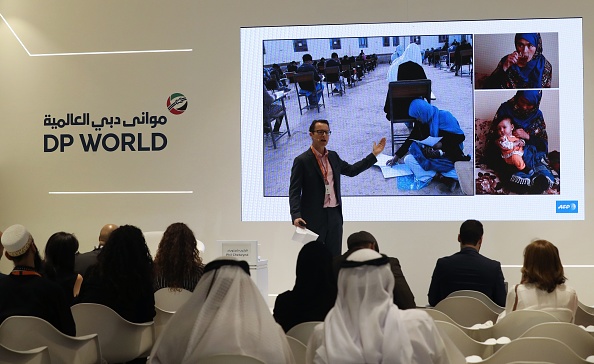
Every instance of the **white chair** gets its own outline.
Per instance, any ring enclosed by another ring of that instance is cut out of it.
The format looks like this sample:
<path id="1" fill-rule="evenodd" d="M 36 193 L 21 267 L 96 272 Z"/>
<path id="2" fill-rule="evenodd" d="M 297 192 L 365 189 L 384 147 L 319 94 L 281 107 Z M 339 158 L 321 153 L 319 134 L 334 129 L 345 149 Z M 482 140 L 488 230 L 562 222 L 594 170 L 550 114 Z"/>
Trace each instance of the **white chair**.
<path id="1" fill-rule="evenodd" d="M 10 349 L 0 344 L 0 364 L 51 364 L 49 353 L 47 346 L 37 348 L 23 351 L 15 350 Z"/>
<path id="2" fill-rule="evenodd" d="M 477 355 L 484 359 L 492 355 L 495 351 L 495 345 L 490 345 L 479 342 L 471 338 L 461 329 L 457 326 L 449 322 L 439 321 L 434 321 L 437 327 L 439 332 L 442 337 L 448 337 L 459 350 L 466 357 L 473 355 Z"/>
<path id="3" fill-rule="evenodd" d="M 456 296 L 443 299 L 433 308 L 446 314 L 461 326 L 470 327 L 476 324 L 481 324 L 490 321 L 495 322 L 498 317 L 498 313 L 494 312 L 485 304 L 477 298 L 466 296 Z"/>
<path id="4" fill-rule="evenodd" d="M 529 310 L 521 310 L 511 312 L 493 326 L 489 328 L 477 330 L 468 335 L 474 339 L 482 342 L 490 338 L 495 338 L 506 337 L 512 340 L 519 338 L 526 330 L 536 325 L 547 322 L 560 322 L 557 318 L 551 314 L 545 311 Z"/>
<path id="5" fill-rule="evenodd" d="M 488 296 L 483 293 L 479 291 L 469 290 L 458 290 L 460 291 L 455 291 L 449 294 L 447 297 L 452 297 L 463 296 L 472 297 L 478 299 L 490 308 L 490 309 L 498 314 L 504 311 L 504 307 L 498 305 L 494 302 Z"/>
<path id="6" fill-rule="evenodd" d="M 481 362 L 483 364 L 506 364 L 520 361 L 553 363 L 560 364 L 582 364 L 588 362 L 580 357 L 565 344 L 556 339 L 539 337 L 523 337 L 514 340 L 502 347 L 490 357 Z"/>
<path id="7" fill-rule="evenodd" d="M 264 364 L 264 362 L 256 358 L 250 356 L 237 354 L 222 354 L 218 355 L 215 355 L 200 359 L 199 363 L 202 364 Z"/>
<path id="8" fill-rule="evenodd" d="M 306 360 L 306 354 L 307 346 L 303 343 L 295 338 L 291 336 L 286 336 L 294 358 L 296 364 L 305 364 Z"/>
<path id="9" fill-rule="evenodd" d="M 422 310 L 427 313 L 432 317 L 435 322 L 440 321 L 451 323 L 463 331 L 469 337 L 473 338 L 477 335 L 472 334 L 479 329 L 471 329 L 467 327 L 462 326 L 457 323 L 447 315 L 440 311 L 431 308 L 427 308 L 427 309 Z"/>
<path id="10" fill-rule="evenodd" d="M 153 322 L 143 323 L 133 323 L 126 320 L 110 308 L 103 305 L 91 303 L 82 303 L 72 306 L 71 308 L 78 332 L 82 334 L 94 333 L 98 334 L 102 353 L 105 360 L 109 363 L 118 363 L 125 362 L 142 357 L 147 357 L 150 353 L 155 339 L 154 326 Z"/>
<path id="11" fill-rule="evenodd" d="M 155 306 L 159 308 L 164 311 L 175 312 L 192 296 L 192 292 L 183 289 L 179 291 L 167 288 L 163 288 L 158 290 L 154 293 L 155 302 Z"/>
<path id="12" fill-rule="evenodd" d="M 31 316 L 11 316 L 4 320 L 0 327 L 0 344 L 17 351 L 23 351 L 32 350 L 43 346 L 47 347 L 52 364 L 87 364 L 102 363 L 102 359 L 101 350 L 97 334 L 88 335 L 76 337 L 65 335 L 46 321 L 40 318 Z"/>
<path id="13" fill-rule="evenodd" d="M 176 312 L 167 311 L 163 310 L 157 306 L 155 306 L 156 316 L 155 314 L 154 320 L 155 338 L 158 338 L 168 322 L 174 314 Z"/>
<path id="14" fill-rule="evenodd" d="M 583 304 L 578 301 L 578 309 L 577 307 L 574 323 L 577 325 L 582 325 L 586 327 L 594 324 L 594 309 Z"/>
<path id="15" fill-rule="evenodd" d="M 520 336 L 523 337 L 546 337 L 556 339 L 564 343 L 568 346 L 578 355 L 583 358 L 587 358 L 590 356 L 594 355 L 594 338 L 578 326 L 571 323 L 563 322 L 550 322 L 537 325 L 529 329 Z"/>
<path id="16" fill-rule="evenodd" d="M 286 335 L 292 337 L 296 339 L 305 345 L 307 345 L 309 338 L 313 332 L 315 327 L 316 326 L 323 322 L 319 321 L 312 321 L 308 322 L 304 322 L 296 325 L 287 331 Z"/>

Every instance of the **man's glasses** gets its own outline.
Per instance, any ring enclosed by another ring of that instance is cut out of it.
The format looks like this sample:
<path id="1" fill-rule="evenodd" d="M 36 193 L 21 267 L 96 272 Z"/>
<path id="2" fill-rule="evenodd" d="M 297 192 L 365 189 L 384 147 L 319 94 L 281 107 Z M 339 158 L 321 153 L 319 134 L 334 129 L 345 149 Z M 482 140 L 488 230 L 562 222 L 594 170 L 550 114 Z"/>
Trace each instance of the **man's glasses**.
<path id="1" fill-rule="evenodd" d="M 316 130 L 313 132 L 320 136 L 325 135 L 330 135 L 331 133 L 331 132 L 329 129 L 328 131 L 322 130 Z"/>

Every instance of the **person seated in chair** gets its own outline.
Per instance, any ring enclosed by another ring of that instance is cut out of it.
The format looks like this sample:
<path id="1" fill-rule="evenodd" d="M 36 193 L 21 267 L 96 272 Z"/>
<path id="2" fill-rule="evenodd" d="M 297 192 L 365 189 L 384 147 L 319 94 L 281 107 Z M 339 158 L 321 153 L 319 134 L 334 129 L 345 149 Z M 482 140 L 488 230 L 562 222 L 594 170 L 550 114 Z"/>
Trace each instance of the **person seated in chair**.
<path id="1" fill-rule="evenodd" d="M 322 86 L 319 82 L 321 79 L 316 69 L 313 65 L 313 57 L 309 54 L 304 54 L 302 58 L 303 64 L 298 68 L 296 72 L 298 73 L 313 72 L 313 76 L 315 85 L 315 90 L 310 83 L 299 83 L 299 88 L 309 92 L 308 98 L 309 102 L 310 108 L 316 108 L 321 97 L 321 92 L 317 92 L 322 90 Z"/>
<path id="2" fill-rule="evenodd" d="M 338 66 L 340 70 L 340 66 L 341 64 L 336 52 L 335 52 L 331 54 L 331 59 L 326 62 L 326 68 Z M 335 88 L 334 88 L 332 92 L 338 93 L 342 93 L 342 82 L 343 77 L 339 75 L 339 78 L 338 83 L 334 83 Z"/>

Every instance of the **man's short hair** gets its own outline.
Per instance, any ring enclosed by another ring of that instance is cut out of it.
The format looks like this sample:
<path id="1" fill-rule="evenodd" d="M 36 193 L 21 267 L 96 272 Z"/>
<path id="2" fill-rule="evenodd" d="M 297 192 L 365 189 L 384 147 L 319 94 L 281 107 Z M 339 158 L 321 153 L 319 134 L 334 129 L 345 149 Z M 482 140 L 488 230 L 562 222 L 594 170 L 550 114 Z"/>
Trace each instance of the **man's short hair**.
<path id="1" fill-rule="evenodd" d="M 460 236 L 460 243 L 467 245 L 476 245 L 482 237 L 484 232 L 482 223 L 477 220 L 465 220 L 460 227 L 459 238 Z"/>
<path id="2" fill-rule="evenodd" d="M 364 247 L 370 244 L 374 244 L 373 249 L 376 249 L 377 245 L 377 242 L 374 236 L 370 233 L 366 231 L 360 231 L 350 235 L 347 239 L 347 247 L 349 250 Z"/>
<path id="3" fill-rule="evenodd" d="M 332 60 L 333 59 L 338 58 L 338 54 L 335 52 L 334 51 L 331 55 Z"/>
<path id="4" fill-rule="evenodd" d="M 313 120 L 311 124 L 310 123 L 309 132 L 313 133 L 315 130 L 315 124 L 318 123 L 322 123 L 328 125 L 329 128 L 329 124 L 328 120 L 322 119 L 315 119 L 317 120 Z"/>
<path id="5" fill-rule="evenodd" d="M 309 54 L 305 54 L 302 56 L 302 60 L 305 62 L 312 61 L 313 59 L 311 55 Z"/>

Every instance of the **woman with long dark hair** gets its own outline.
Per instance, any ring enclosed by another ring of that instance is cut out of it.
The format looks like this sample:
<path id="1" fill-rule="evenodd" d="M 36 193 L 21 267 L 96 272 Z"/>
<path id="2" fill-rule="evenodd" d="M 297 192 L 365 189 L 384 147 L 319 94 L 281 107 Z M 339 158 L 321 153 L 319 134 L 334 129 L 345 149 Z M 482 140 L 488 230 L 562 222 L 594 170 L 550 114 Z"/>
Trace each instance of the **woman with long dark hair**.
<path id="1" fill-rule="evenodd" d="M 57 232 L 50 237 L 45 247 L 44 259 L 44 265 L 43 269 L 46 277 L 58 283 L 63 289 L 66 295 L 69 304 L 72 305 L 75 297 L 79 295 L 80 288 L 83 280 L 82 276 L 74 271 L 75 255 L 78 250 L 79 243 L 76 237 L 72 234 L 64 232 Z"/>
<path id="2" fill-rule="evenodd" d="M 164 233 L 158 247 L 154 262 L 154 270 L 155 274 L 154 287 L 154 291 L 167 287 L 173 289 L 184 289 L 189 291 L 193 291 L 203 273 L 204 266 L 197 247 L 197 241 L 191 229 L 184 223 L 179 222 L 170 225 Z"/>
<path id="3" fill-rule="evenodd" d="M 140 229 L 130 225 L 124 225 L 113 231 L 97 258 L 97 264 L 89 268 L 85 275 L 78 302 L 85 302 L 102 304 L 111 308 L 128 321 L 139 323 L 152 321 L 155 314 L 153 286 L 153 266 L 151 254 Z"/>

